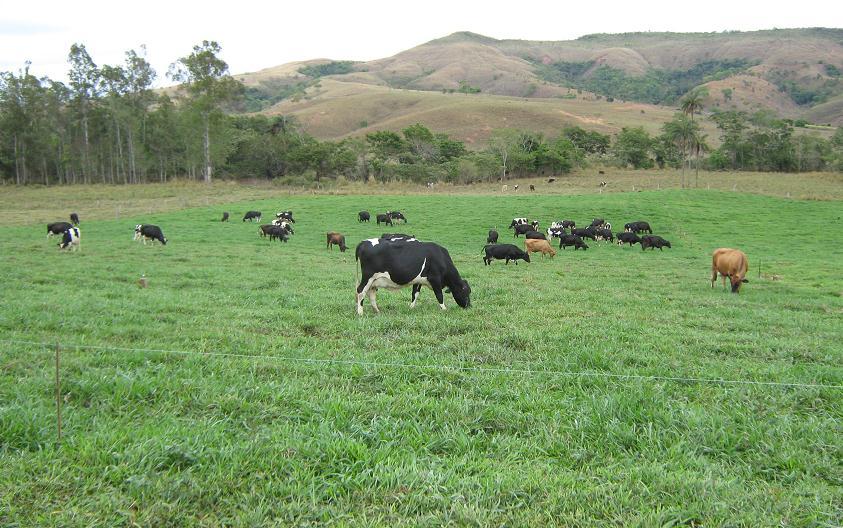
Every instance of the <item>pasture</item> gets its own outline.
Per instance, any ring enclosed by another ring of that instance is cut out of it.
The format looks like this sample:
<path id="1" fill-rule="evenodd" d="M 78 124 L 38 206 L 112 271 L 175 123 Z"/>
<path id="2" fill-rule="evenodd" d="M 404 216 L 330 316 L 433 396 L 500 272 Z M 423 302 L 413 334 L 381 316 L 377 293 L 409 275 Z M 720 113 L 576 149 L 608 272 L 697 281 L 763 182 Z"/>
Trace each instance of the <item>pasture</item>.
<path id="1" fill-rule="evenodd" d="M 0 526 L 279 526 L 324 524 L 344 526 L 579 526 L 840 526 L 843 519 L 843 389 L 818 385 L 843 386 L 843 238 L 840 202 L 799 200 L 710 190 L 565 195 L 284 195 L 181 209 L 90 219 L 81 206 L 82 252 L 60 254 L 40 218 L 25 219 L 28 203 L 19 201 L 0 241 Z M 462 311 L 448 294 L 441 313 L 429 288 L 411 311 L 409 289 L 378 294 L 379 314 L 354 315 L 355 243 L 386 231 L 407 233 L 444 245 L 472 289 L 472 309 Z M 553 260 L 534 255 L 531 263 L 484 265 L 481 255 L 488 229 L 497 226 L 503 244 L 513 241 L 507 226 L 514 215 L 550 220 L 607 218 L 618 231 L 626 221 L 647 220 L 674 248 L 652 251 L 589 241 L 589 251 L 560 250 Z M 749 282 L 738 296 L 709 286 L 710 251 L 720 246 L 743 248 L 750 260 Z M 258 225 L 239 221 L 248 209 L 263 210 L 265 223 L 276 210 L 293 209 L 297 229 L 287 245 L 258 237 Z M 56 446 L 53 349 L 8 340 L 62 344 L 63 444 Z M 131 238 L 135 223 L 159 224 L 170 242 L 145 247 Z M 389 209 L 404 211 L 410 224 L 376 227 L 374 214 Z M 326 231 L 345 233 L 351 251 L 325 250 Z M 683 378 L 806 384 L 795 386 L 679 380 Z M 355 221 L 361 208 L 373 213 L 371 225 Z M 230 223 L 218 222 L 223 210 L 233 213 Z"/>

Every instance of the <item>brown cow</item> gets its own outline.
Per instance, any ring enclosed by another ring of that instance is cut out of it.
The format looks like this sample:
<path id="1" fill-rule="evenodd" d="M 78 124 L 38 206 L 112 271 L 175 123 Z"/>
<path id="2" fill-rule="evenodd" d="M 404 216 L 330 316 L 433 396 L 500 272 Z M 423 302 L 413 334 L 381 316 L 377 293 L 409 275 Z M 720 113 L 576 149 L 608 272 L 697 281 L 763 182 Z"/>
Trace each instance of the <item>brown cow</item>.
<path id="1" fill-rule="evenodd" d="M 724 288 L 726 276 L 730 278 L 732 293 L 738 293 L 742 283 L 750 282 L 745 277 L 749 268 L 747 256 L 740 250 L 728 248 L 720 248 L 713 251 L 711 274 L 711 285 L 713 289 L 718 273 L 721 275 Z"/>
<path id="2" fill-rule="evenodd" d="M 347 248 L 345 241 L 345 237 L 341 233 L 333 232 L 327 232 L 327 244 L 326 248 L 331 249 L 333 245 L 338 245 L 341 252 L 345 252 Z"/>
<path id="3" fill-rule="evenodd" d="M 528 254 L 530 253 L 539 252 L 544 256 L 545 254 L 549 254 L 552 259 L 556 255 L 556 251 L 550 246 L 547 240 L 541 239 L 525 239 L 525 247 Z"/>

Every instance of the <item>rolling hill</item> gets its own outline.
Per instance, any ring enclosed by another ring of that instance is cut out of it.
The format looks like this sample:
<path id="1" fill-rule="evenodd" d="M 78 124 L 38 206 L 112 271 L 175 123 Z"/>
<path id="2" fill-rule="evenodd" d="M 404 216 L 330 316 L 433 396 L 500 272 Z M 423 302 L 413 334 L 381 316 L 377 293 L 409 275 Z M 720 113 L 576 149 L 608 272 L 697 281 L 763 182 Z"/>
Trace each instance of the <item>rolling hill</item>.
<path id="1" fill-rule="evenodd" d="M 843 30 L 814 28 L 718 33 L 641 33 L 588 35 L 572 41 L 500 40 L 467 32 L 454 33 L 388 57 L 368 62 L 339 62 L 323 59 L 292 63 L 234 76 L 245 84 L 252 98 L 251 111 L 298 116 L 307 131 L 321 138 L 339 138 L 379 129 L 397 129 L 419 121 L 472 143 L 480 141 L 493 129 L 505 127 L 527 128 L 552 134 L 565 124 L 576 124 L 610 134 L 624 126 L 642 125 L 654 132 L 672 115 L 681 96 L 700 86 L 708 90 L 704 108 L 754 112 L 766 108 L 785 118 L 802 118 L 814 123 L 843 125 Z"/>

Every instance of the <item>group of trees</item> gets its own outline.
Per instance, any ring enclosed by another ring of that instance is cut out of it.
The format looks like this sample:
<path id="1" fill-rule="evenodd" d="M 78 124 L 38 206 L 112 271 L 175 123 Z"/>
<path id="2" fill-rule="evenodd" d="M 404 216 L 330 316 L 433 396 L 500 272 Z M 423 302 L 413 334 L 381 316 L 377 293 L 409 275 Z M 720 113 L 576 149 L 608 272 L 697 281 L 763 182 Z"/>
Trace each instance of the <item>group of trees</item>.
<path id="1" fill-rule="evenodd" d="M 217 43 L 205 41 L 171 65 L 167 76 L 181 85 L 157 92 L 151 89 L 157 75 L 144 56 L 144 50 L 126 52 L 124 64 L 97 66 L 83 45 L 73 44 L 69 53 L 68 84 L 31 75 L 28 63 L 20 72 L 0 72 L 0 180 L 19 184 L 110 183 L 140 183 L 180 177 L 209 181 L 219 174 L 227 178 L 280 179 L 286 183 L 307 184 L 337 177 L 360 181 L 469 182 L 506 180 L 511 177 L 565 173 L 590 162 L 637 168 L 669 167 L 682 168 L 682 185 L 686 185 L 686 172 L 693 169 L 786 171 L 843 170 L 843 130 L 828 139 L 794 132 L 794 123 L 762 113 L 716 112 L 710 116 L 720 132 L 718 147 L 713 150 L 697 119 L 705 94 L 693 91 L 680 102 L 680 110 L 655 137 L 642 128 L 626 128 L 613 137 L 578 127 L 566 127 L 553 137 L 525 130 L 505 129 L 494 131 L 482 149 L 470 150 L 461 142 L 416 123 L 398 132 L 384 130 L 341 141 L 320 141 L 307 134 L 292 117 L 237 113 L 253 102 L 254 95 L 230 76 Z M 316 76 L 350 68 L 352 63 L 332 63 L 312 67 Z M 579 73 L 572 65 L 569 74 Z"/>

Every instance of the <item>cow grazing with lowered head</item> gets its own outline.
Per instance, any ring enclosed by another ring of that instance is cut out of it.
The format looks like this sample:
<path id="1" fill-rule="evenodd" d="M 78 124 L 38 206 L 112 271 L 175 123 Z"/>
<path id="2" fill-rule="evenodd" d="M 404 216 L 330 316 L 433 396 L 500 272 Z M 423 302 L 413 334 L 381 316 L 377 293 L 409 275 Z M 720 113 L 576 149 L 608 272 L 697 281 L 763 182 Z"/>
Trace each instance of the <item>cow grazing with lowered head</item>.
<path id="1" fill-rule="evenodd" d="M 295 223 L 295 220 L 293 218 L 293 212 L 288 210 L 289 211 L 283 211 L 276 213 L 276 219 L 279 219 L 286 220 L 292 223 Z"/>
<path id="2" fill-rule="evenodd" d="M 269 236 L 270 241 L 277 239 L 281 242 L 288 243 L 288 231 L 281 226 L 269 224 L 269 229 L 267 233 Z"/>
<path id="3" fill-rule="evenodd" d="M 529 223 L 527 218 L 525 217 L 516 217 L 515 219 L 514 217 L 509 227 L 509 228 L 513 228 L 517 226 L 518 225 L 527 224 Z"/>
<path id="4" fill-rule="evenodd" d="M 341 233 L 333 232 L 327 232 L 327 248 L 332 249 L 333 245 L 338 245 L 341 252 L 345 252 L 347 248 L 345 241 L 345 237 Z"/>
<path id="5" fill-rule="evenodd" d="M 525 238 L 528 239 L 536 239 L 547 240 L 545 234 L 538 231 L 530 231 L 525 234 Z"/>
<path id="6" fill-rule="evenodd" d="M 248 221 L 256 221 L 260 222 L 262 215 L 260 211 L 249 211 L 247 212 L 246 212 L 243 218 L 243 222 Z"/>
<path id="7" fill-rule="evenodd" d="M 531 253 L 539 252 L 543 255 L 541 256 L 548 255 L 552 258 L 556 255 L 556 251 L 550 246 L 547 240 L 541 239 L 529 239 L 529 238 L 525 240 L 525 248 L 528 254 Z"/>
<path id="8" fill-rule="evenodd" d="M 486 245 L 484 248 L 485 256 L 483 258 L 485 265 L 489 265 L 492 260 L 505 260 L 507 265 L 512 260 L 517 266 L 517 260 L 521 259 L 529 263 L 530 259 L 529 254 L 512 244 L 493 245 Z"/>
<path id="9" fill-rule="evenodd" d="M 276 218 L 271 223 L 272 225 L 280 227 L 284 229 L 289 234 L 295 234 L 291 223 L 286 219 Z"/>
<path id="10" fill-rule="evenodd" d="M 399 211 L 390 211 L 392 212 L 388 212 L 392 220 L 402 220 L 406 225 L 407 221 L 407 220 L 405 216 Z"/>
<path id="11" fill-rule="evenodd" d="M 79 227 L 71 227 L 64 232 L 62 236 L 62 241 L 59 245 L 59 250 L 69 249 L 72 251 L 81 250 L 81 237 Z"/>
<path id="12" fill-rule="evenodd" d="M 70 218 L 71 222 L 74 226 L 78 226 L 80 222 L 79 221 L 79 217 L 77 213 L 73 212 L 71 213 L 70 214 Z"/>
<path id="13" fill-rule="evenodd" d="M 47 237 L 48 239 L 54 235 L 62 235 L 69 229 L 74 226 L 70 223 L 66 222 L 56 222 L 47 224 Z"/>
<path id="14" fill-rule="evenodd" d="M 376 293 L 379 288 L 396 289 L 412 285 L 411 303 L 409 307 L 414 308 L 422 286 L 426 286 L 432 289 L 441 309 L 446 309 L 443 292 L 447 287 L 458 305 L 463 308 L 469 308 L 471 290 L 468 282 L 462 279 L 447 250 L 436 243 L 405 240 L 392 242 L 379 239 L 369 239 L 358 244 L 355 253 L 356 259 L 360 262 L 361 280 L 356 290 L 356 304 L 358 316 L 363 314 L 363 301 L 367 296 L 373 309 L 377 313 Z"/>
<path id="15" fill-rule="evenodd" d="M 487 238 L 487 244 L 493 244 L 497 243 L 499 237 L 499 233 L 495 230 L 489 230 Z"/>
<path id="16" fill-rule="evenodd" d="M 647 233 L 652 234 L 652 230 L 648 222 L 644 221 L 637 221 L 624 224 L 624 231 L 629 232 L 638 233 L 646 231 Z"/>
<path id="17" fill-rule="evenodd" d="M 227 222 L 229 219 L 229 212 L 223 212 L 221 222 Z"/>
<path id="18" fill-rule="evenodd" d="M 528 224 L 519 224 L 514 227 L 513 234 L 514 237 L 518 237 L 520 235 L 525 234 L 532 231 L 535 231 L 535 229 L 532 225 Z"/>
<path id="19" fill-rule="evenodd" d="M 646 235 L 641 238 L 640 244 L 642 248 L 642 251 L 650 247 L 653 251 L 656 247 L 662 251 L 664 246 L 670 248 L 672 247 L 669 241 L 659 236 L 653 235 Z"/>
<path id="20" fill-rule="evenodd" d="M 370 213 L 367 211 L 360 211 L 358 214 L 358 222 L 369 222 L 370 220 Z"/>
<path id="21" fill-rule="evenodd" d="M 617 233 L 617 244 L 620 245 L 627 244 L 631 246 L 637 243 L 641 243 L 641 238 L 637 234 L 633 232 L 627 232 Z"/>
<path id="22" fill-rule="evenodd" d="M 571 230 L 571 234 L 575 235 L 581 238 L 586 238 L 590 239 L 594 241 L 596 238 L 596 229 L 590 226 L 586 228 L 574 228 Z"/>
<path id="23" fill-rule="evenodd" d="M 135 240 L 141 239 L 144 245 L 146 245 L 147 240 L 154 242 L 155 240 L 159 241 L 162 245 L 166 245 L 167 241 L 159 226 L 148 224 L 135 225 Z"/>
<path id="24" fill-rule="evenodd" d="M 579 236 L 571 234 L 567 234 L 560 237 L 560 242 L 559 247 L 564 250 L 567 246 L 574 246 L 575 250 L 580 249 L 587 250 L 588 246 L 584 242 Z"/>
<path id="25" fill-rule="evenodd" d="M 597 228 L 603 227 L 605 223 L 605 219 L 601 218 L 596 218 L 591 222 L 590 227 Z"/>
<path id="26" fill-rule="evenodd" d="M 385 214 L 377 214 L 376 217 L 376 221 L 379 226 L 382 223 L 392 226 L 393 225 L 391 213 L 387 213 Z"/>
<path id="27" fill-rule="evenodd" d="M 612 233 L 610 229 L 606 228 L 600 228 L 595 230 L 595 239 L 601 241 L 606 241 L 613 242 L 614 238 Z"/>
<path id="28" fill-rule="evenodd" d="M 726 277 L 730 279 L 732 293 L 739 293 L 742 284 L 750 282 L 745 278 L 749 268 L 747 256 L 740 250 L 729 248 L 719 248 L 714 251 L 712 256 L 711 279 L 711 287 L 713 288 L 717 278 L 718 273 L 721 275 L 724 288 Z"/>

